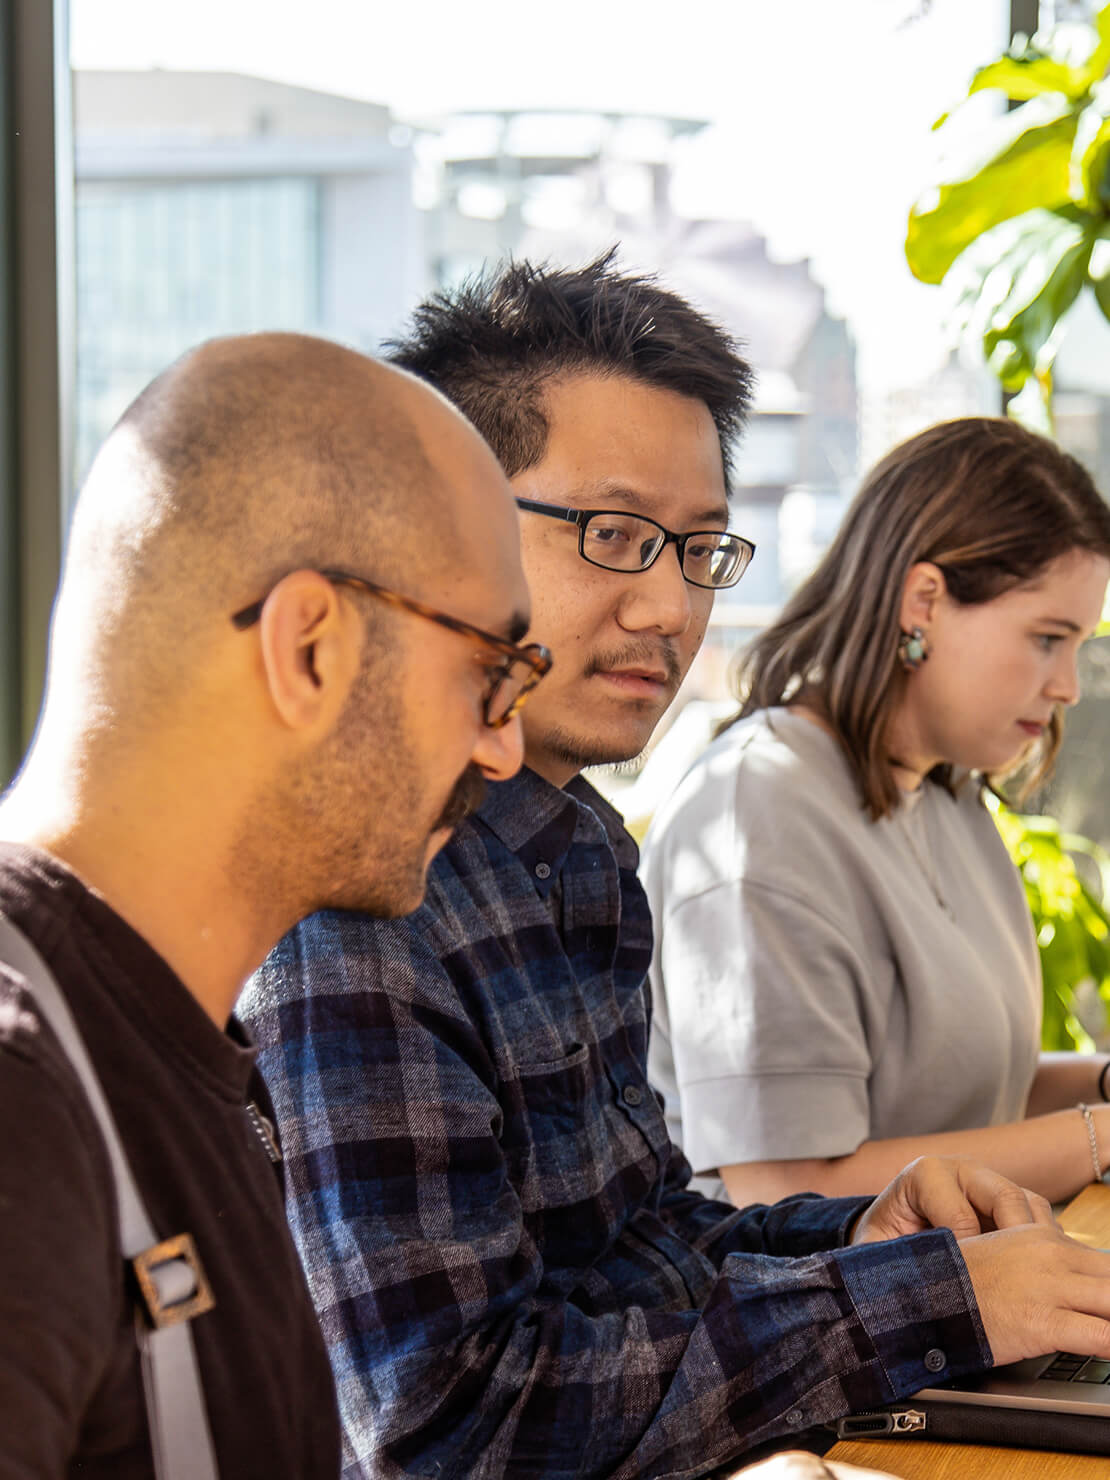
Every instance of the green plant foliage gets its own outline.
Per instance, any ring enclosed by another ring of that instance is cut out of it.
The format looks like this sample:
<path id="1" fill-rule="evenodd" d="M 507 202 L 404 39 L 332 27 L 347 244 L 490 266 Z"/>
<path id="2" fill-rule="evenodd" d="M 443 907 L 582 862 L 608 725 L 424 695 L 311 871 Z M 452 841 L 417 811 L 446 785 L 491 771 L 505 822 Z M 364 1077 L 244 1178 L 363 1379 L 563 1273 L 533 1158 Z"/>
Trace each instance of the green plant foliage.
<path id="1" fill-rule="evenodd" d="M 999 223 L 1036 207 L 1055 208 L 1069 203 L 1070 164 L 1077 123 L 1073 106 L 1062 95 L 1049 95 L 990 122 L 969 149 L 951 159 L 949 174 L 911 210 L 905 247 L 907 259 L 915 276 L 928 283 L 940 283 L 957 257 L 978 237 Z"/>
<path id="2" fill-rule="evenodd" d="M 1070 23 L 1036 35 L 1031 41 L 1023 36 L 1015 37 L 1013 46 L 1002 58 L 978 69 L 969 88 L 969 95 L 987 89 L 1000 89 L 1010 101 L 1022 101 L 1046 92 L 1058 91 L 1074 101 L 1082 100 L 1094 83 L 1103 77 L 1110 62 L 1110 9 L 1104 6 L 1097 13 L 1091 27 Z"/>
<path id="3" fill-rule="evenodd" d="M 982 233 L 962 254 L 951 270 L 951 287 L 955 297 L 954 316 L 964 333 L 973 333 L 981 340 L 989 367 L 1007 389 L 1018 391 L 1030 377 L 1050 373 L 1057 347 L 1061 320 L 1085 284 L 1094 241 L 1092 229 L 1085 213 L 1069 208 L 1057 212 L 1035 208 Z"/>
<path id="4" fill-rule="evenodd" d="M 1089 839 L 1063 833 L 1051 817 L 1020 815 L 989 797 L 988 801 L 1008 851 L 1021 874 L 1034 923 L 1043 972 L 1044 1012 L 1042 1042 L 1044 1049 L 1090 1049 L 1095 1045 L 1077 1010 L 1079 994 L 1086 988 L 1088 997 L 1101 1002 L 1104 1021 L 1100 1028 L 1110 1029 L 1110 915 L 1077 871 L 1075 855 L 1089 856 L 1101 879 L 1110 881 L 1110 856 Z"/>
<path id="5" fill-rule="evenodd" d="M 1081 292 L 1090 288 L 1103 315 L 1110 319 L 1110 79 L 1110 6 L 1107 2 L 1088 26 L 1069 23 L 1016 41 L 1006 55 L 978 70 L 971 82 L 968 96 L 997 89 L 1013 106 L 949 151 L 940 177 L 910 212 L 905 249 L 910 268 L 921 281 L 945 284 L 954 302 L 953 323 L 962 336 L 979 341 L 988 364 L 1007 390 L 1028 392 L 1010 410 L 1024 420 L 1051 427 L 1052 367 L 1059 347 L 1061 322 Z M 944 140 L 952 134 L 954 119 L 948 114 L 937 125 Z"/>
<path id="6" fill-rule="evenodd" d="M 986 90 L 999 89 L 1012 101 L 1024 101 L 1048 92 L 1058 92 L 1071 99 L 1081 97 L 1091 85 L 1082 72 L 1045 56 L 1030 55 L 1027 51 L 1016 55 L 1009 54 L 977 70 L 969 89 L 969 95 Z"/>
<path id="7" fill-rule="evenodd" d="M 1069 191 L 1073 199 L 1105 207 L 1107 203 L 1107 163 L 1110 146 L 1110 90 L 1105 81 L 1099 83 L 1092 89 L 1090 102 L 1078 116 L 1069 167 Z"/>

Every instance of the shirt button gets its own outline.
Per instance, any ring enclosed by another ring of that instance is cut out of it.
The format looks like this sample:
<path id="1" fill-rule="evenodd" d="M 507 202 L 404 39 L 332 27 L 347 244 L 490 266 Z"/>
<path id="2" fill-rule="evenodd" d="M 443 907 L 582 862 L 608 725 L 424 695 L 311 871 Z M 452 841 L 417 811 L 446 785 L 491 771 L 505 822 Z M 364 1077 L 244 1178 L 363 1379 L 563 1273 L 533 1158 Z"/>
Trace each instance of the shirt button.
<path id="1" fill-rule="evenodd" d="M 800 1427 L 804 1422 L 804 1412 L 800 1409 L 796 1408 L 789 1411 L 785 1414 L 785 1421 L 788 1426 L 793 1427 Z"/>
<path id="2" fill-rule="evenodd" d="M 643 1098 L 643 1094 L 640 1088 L 631 1084 L 625 1086 L 622 1091 L 622 1097 L 625 1103 L 631 1107 L 638 1107 L 642 1102 Z"/>
<path id="3" fill-rule="evenodd" d="M 930 1350 L 925 1354 L 924 1363 L 927 1370 L 932 1373 L 938 1373 L 946 1366 L 947 1360 L 944 1352 L 935 1348 Z"/>
<path id="4" fill-rule="evenodd" d="M 545 862 L 539 862 L 534 868 L 535 876 L 541 880 L 547 880 L 551 874 L 551 866 Z"/>

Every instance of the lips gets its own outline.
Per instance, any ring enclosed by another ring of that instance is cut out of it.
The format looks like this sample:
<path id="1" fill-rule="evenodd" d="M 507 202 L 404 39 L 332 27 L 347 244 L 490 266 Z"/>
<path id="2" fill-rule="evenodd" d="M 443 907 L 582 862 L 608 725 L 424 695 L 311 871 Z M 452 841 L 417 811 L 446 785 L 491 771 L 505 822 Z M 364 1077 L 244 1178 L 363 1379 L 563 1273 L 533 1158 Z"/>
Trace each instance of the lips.
<path id="1" fill-rule="evenodd" d="M 677 689 L 683 672 L 675 646 L 669 639 L 632 641 L 593 654 L 584 665 L 583 674 L 585 678 L 600 678 L 629 696 L 657 698 L 661 692 L 670 693 Z"/>

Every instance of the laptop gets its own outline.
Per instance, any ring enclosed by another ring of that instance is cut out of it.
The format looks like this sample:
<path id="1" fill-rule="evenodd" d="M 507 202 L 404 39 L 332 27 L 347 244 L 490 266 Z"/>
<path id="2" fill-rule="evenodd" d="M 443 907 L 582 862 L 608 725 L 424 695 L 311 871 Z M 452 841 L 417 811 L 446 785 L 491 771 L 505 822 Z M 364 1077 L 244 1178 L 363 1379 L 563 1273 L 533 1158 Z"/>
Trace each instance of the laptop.
<path id="1" fill-rule="evenodd" d="M 835 1425 L 838 1439 L 917 1437 L 1064 1449 L 1110 1455 L 1110 1360 L 1060 1352 L 992 1369 L 981 1376 L 956 1381 L 949 1385 L 924 1389 L 885 1410 L 846 1416 Z"/>

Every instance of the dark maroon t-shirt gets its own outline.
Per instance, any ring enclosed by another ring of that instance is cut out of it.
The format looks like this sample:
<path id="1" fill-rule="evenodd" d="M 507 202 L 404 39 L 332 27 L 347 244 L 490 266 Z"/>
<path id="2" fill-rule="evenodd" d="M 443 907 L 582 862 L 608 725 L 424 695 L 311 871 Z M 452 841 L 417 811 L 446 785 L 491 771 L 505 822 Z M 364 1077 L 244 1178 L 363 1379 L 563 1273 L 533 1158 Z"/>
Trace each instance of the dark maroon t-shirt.
<path id="1" fill-rule="evenodd" d="M 161 1237 L 192 1232 L 215 1296 L 215 1308 L 193 1320 L 193 1331 L 222 1480 L 335 1480 L 339 1473 L 339 1432 L 330 1367 L 285 1221 L 277 1176 L 243 1108 L 248 1100 L 265 1101 L 252 1050 L 236 1025 L 221 1033 L 161 957 L 104 902 L 56 861 L 31 849 L 0 845 L 0 911 L 30 939 L 55 974 L 68 1001 L 100 1080 L 153 1225 Z M 150 1480 L 153 1475 L 130 1300 L 126 1292 L 110 1170 L 99 1131 L 73 1070 L 18 974 L 0 966 L 0 1479 Z"/>

